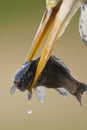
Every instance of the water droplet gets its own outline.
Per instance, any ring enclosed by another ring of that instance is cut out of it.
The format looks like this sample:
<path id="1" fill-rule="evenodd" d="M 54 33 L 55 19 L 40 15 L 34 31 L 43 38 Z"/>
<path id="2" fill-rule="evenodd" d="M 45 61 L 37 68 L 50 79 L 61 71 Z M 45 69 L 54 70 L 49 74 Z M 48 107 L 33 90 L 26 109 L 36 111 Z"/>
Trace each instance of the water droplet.
<path id="1" fill-rule="evenodd" d="M 32 114 L 32 110 L 30 108 L 27 112 L 28 114 Z"/>
<path id="2" fill-rule="evenodd" d="M 32 114 L 32 109 L 30 107 L 29 110 L 27 112 L 28 114 Z M 31 101 L 29 99 L 29 107 L 31 105 Z"/>

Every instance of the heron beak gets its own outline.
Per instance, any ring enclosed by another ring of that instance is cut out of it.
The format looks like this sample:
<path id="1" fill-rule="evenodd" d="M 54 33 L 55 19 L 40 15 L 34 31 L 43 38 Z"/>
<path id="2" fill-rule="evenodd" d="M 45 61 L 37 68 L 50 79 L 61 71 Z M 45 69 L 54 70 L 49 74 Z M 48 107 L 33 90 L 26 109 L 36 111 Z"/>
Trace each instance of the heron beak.
<path id="1" fill-rule="evenodd" d="M 33 90 L 32 89 L 35 85 L 35 84 L 37 81 L 47 62 L 55 45 L 56 41 L 60 36 L 63 32 L 67 24 L 67 22 L 65 26 L 65 20 L 66 22 L 68 18 L 66 17 L 69 17 L 69 20 L 67 21 L 70 21 L 71 16 L 70 18 L 69 16 L 71 12 L 71 8 L 75 13 L 74 9 L 74 5 L 76 5 L 78 4 L 78 7 L 80 2 L 79 2 L 75 0 L 71 1 L 70 4 L 67 0 L 67 3 L 61 0 L 56 0 L 56 3 L 57 4 L 51 3 L 55 1 L 55 0 L 47 0 L 47 6 L 46 10 L 42 19 L 38 30 L 36 34 L 31 48 L 29 52 L 27 57 L 27 61 L 31 61 L 34 57 L 39 47 L 45 38 L 46 38 L 46 42 L 43 50 L 42 51 L 39 63 L 38 64 L 35 76 L 32 84 L 30 88 L 29 86 L 29 90 Z M 79 9 L 77 8 L 77 5 L 75 10 Z M 65 8 L 66 6 L 66 10 L 62 10 L 65 9 L 64 6 Z M 68 4 L 69 8 L 67 6 Z M 73 13 L 72 14 L 73 16 Z"/>
<path id="2" fill-rule="evenodd" d="M 50 32 L 52 32 L 54 24 L 55 18 L 56 18 L 56 14 L 58 13 L 61 3 L 62 2 L 58 2 L 54 7 L 48 7 L 48 4 L 47 7 L 43 16 L 40 24 L 34 39 L 30 50 L 28 54 L 26 59 L 27 61 L 31 61 L 34 57 L 40 46 L 48 34 L 49 39 L 48 37 L 48 39 L 42 52 L 43 52 L 41 55 L 40 61 L 38 65 L 34 81 L 33 80 L 32 86 L 34 86 L 36 82 L 39 77 L 41 72 L 45 66 L 47 61 L 48 60 L 52 49 L 51 49 L 54 43 L 52 39 L 51 45 L 49 42 L 48 44 L 48 42 L 51 36 L 50 37 Z M 59 24 L 60 26 L 60 23 Z"/>
<path id="3" fill-rule="evenodd" d="M 45 38 L 46 36 L 52 28 L 56 15 L 60 7 L 61 3 L 60 1 L 55 7 L 48 7 L 48 4 L 46 10 L 45 11 L 40 24 L 34 39 L 32 44 L 31 49 L 30 49 L 26 59 L 28 60 L 26 61 L 31 61 L 34 57 L 36 53 L 38 50 L 38 49 Z"/>

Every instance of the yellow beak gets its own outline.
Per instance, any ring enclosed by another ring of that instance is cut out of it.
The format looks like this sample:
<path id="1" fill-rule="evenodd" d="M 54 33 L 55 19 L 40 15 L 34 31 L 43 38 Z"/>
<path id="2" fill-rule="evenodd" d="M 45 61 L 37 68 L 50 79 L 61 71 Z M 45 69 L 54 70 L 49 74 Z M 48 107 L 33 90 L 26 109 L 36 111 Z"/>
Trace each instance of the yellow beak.
<path id="1" fill-rule="evenodd" d="M 67 24 L 66 22 L 66 25 L 65 24 L 66 18 L 69 17 L 69 16 L 71 12 L 71 9 L 74 9 L 73 2 L 76 6 L 78 3 L 78 8 L 80 3 L 81 2 L 76 2 L 76 0 L 72 0 L 72 3 L 70 3 L 69 11 L 68 9 L 67 12 L 63 17 L 63 19 L 61 19 L 60 14 L 62 15 L 61 8 L 60 10 L 62 3 L 64 4 L 64 2 L 61 1 L 63 0 L 58 0 L 55 5 L 56 6 L 52 6 L 54 5 L 50 6 L 48 1 L 47 5 L 47 8 L 45 12 L 41 22 L 38 30 L 36 34 L 31 48 L 29 52 L 26 60 L 29 61 L 31 61 L 34 57 L 39 47 L 45 38 L 46 38 L 46 42 L 43 50 L 41 54 L 40 60 L 38 64 L 36 72 L 33 83 L 32 84 L 30 88 L 29 89 L 29 90 L 33 90 L 32 89 L 37 81 L 47 62 L 55 45 L 56 41 L 60 35 L 62 28 L 63 30 L 63 32 Z M 67 4 L 69 3 L 68 1 Z M 66 9 L 68 8 L 67 6 Z M 70 17 L 69 20 L 67 22 L 70 20 Z M 47 39 L 46 37 L 47 34 Z M 47 0 L 49 1 L 51 0 Z M 64 24 L 64 28 L 63 26 Z M 76 9 L 77 11 L 77 8 Z"/>

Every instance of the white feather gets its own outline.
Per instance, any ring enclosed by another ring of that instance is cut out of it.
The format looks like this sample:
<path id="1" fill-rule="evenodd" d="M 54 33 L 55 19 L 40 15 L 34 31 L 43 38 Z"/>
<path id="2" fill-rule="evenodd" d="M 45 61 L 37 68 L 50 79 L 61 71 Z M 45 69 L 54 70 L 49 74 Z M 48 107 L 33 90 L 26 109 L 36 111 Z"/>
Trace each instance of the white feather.
<path id="1" fill-rule="evenodd" d="M 80 35 L 86 45 L 87 45 L 87 3 L 85 2 L 84 2 L 81 7 L 81 13 L 79 21 L 79 29 Z"/>
<path id="2" fill-rule="evenodd" d="M 60 18 L 63 22 L 58 36 L 57 39 L 62 36 L 62 35 L 64 32 L 70 21 L 77 11 L 81 5 L 81 1 L 79 0 L 64 0 L 62 5 L 60 9 Z"/>

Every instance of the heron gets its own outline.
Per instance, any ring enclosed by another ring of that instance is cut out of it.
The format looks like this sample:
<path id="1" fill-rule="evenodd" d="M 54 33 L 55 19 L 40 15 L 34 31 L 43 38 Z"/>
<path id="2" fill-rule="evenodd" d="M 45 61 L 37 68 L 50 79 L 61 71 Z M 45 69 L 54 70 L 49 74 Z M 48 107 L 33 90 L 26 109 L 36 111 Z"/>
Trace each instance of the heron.
<path id="1" fill-rule="evenodd" d="M 32 93 L 32 89 L 34 89 L 36 93 L 38 98 L 42 101 L 44 100 L 45 94 L 44 89 L 41 87 L 38 86 L 45 86 L 48 88 L 55 88 L 58 92 L 64 96 L 67 96 L 68 92 L 68 91 L 77 98 L 81 105 L 81 94 L 83 94 L 83 92 L 87 90 L 87 85 L 83 83 L 78 81 L 72 77 L 69 70 L 63 62 L 59 59 L 54 56 L 51 56 L 51 54 L 54 48 L 58 42 L 59 38 L 61 37 L 64 32 L 70 21 L 77 11 L 81 6 L 82 2 L 81 0 L 46 0 L 46 8 L 40 24 L 36 34 L 32 43 L 31 49 L 30 49 L 26 58 L 26 61 L 22 66 L 17 72 L 14 78 L 14 84 L 10 91 L 12 95 L 13 94 L 17 88 L 22 91 L 28 90 L 28 99 L 31 99 Z M 35 60 L 34 59 L 35 55 L 43 41 L 46 39 L 46 41 L 40 57 Z M 80 30 L 82 29 L 81 25 L 79 25 Z M 84 36 L 81 34 L 80 32 L 81 36 Z M 81 22 L 80 22 L 81 24 L 83 23 Z"/>

